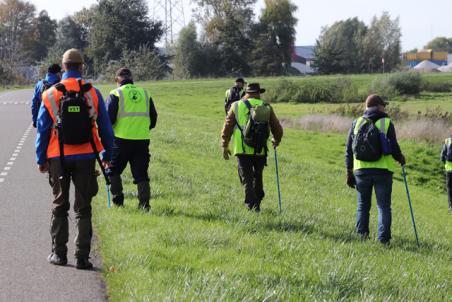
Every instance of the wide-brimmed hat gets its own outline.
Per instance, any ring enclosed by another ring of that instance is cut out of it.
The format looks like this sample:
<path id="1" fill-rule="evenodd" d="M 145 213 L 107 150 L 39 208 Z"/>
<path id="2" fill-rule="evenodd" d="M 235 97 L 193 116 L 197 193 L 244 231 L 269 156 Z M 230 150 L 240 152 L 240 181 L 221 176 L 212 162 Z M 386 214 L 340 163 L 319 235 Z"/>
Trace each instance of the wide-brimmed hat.
<path id="1" fill-rule="evenodd" d="M 84 63 L 84 59 L 82 54 L 78 49 L 74 49 L 74 48 L 66 51 L 63 56 L 62 61 L 63 64 L 82 64 Z"/>
<path id="2" fill-rule="evenodd" d="M 376 107 L 380 105 L 385 106 L 389 105 L 388 104 L 388 102 L 384 101 L 379 95 L 373 94 L 368 96 L 365 103 L 367 108 Z"/>
<path id="3" fill-rule="evenodd" d="M 245 92 L 248 93 L 264 93 L 266 90 L 262 88 L 261 88 L 259 83 L 251 83 L 249 84 L 248 84 Z"/>

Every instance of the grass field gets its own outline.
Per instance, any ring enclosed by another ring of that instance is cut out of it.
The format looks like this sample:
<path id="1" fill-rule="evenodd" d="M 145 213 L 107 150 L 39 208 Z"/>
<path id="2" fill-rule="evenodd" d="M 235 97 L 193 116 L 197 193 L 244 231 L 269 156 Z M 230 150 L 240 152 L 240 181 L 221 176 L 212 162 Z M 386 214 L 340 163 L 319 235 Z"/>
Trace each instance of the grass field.
<path id="1" fill-rule="evenodd" d="M 111 301 L 452 301 L 452 233 L 451 214 L 447 212 L 447 200 L 441 186 L 441 166 L 435 147 L 411 142 L 400 142 L 406 154 L 414 208 L 422 247 L 416 248 L 405 193 L 399 170 L 395 174 L 393 200 L 393 240 L 390 247 L 383 247 L 376 240 L 376 210 L 373 204 L 371 220 L 371 240 L 362 243 L 353 232 L 356 202 L 355 192 L 345 186 L 343 159 L 345 136 L 337 134 L 316 133 L 287 128 L 279 152 L 283 206 L 283 214 L 278 213 L 273 154 L 269 154 L 268 165 L 264 173 L 266 196 L 260 214 L 250 213 L 243 207 L 243 193 L 239 184 L 235 159 L 226 162 L 222 158 L 219 136 L 224 117 L 222 102 L 224 90 L 231 84 L 226 80 L 145 83 L 153 96 L 159 113 L 158 125 L 151 135 L 151 213 L 146 214 L 137 210 L 136 190 L 128 170 L 124 176 L 126 207 L 106 209 L 106 193 L 101 191 L 95 201 L 95 226 L 105 269 L 103 273 Z M 302 115 L 312 109 L 307 105 L 275 104 L 278 116 Z M 263 86 L 271 86 L 273 79 L 262 79 Z M 105 93 L 112 87 L 102 87 Z M 419 181 L 419 177 L 424 177 L 426 182 Z M 432 184 L 429 177 L 436 177 Z"/>

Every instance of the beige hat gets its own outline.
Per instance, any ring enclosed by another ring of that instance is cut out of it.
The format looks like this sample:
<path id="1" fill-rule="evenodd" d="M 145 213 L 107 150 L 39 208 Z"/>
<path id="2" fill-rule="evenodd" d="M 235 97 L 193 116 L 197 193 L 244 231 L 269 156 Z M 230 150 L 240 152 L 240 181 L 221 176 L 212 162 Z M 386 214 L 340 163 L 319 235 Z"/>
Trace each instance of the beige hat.
<path id="1" fill-rule="evenodd" d="M 65 64 L 71 63 L 78 64 L 83 64 L 84 62 L 83 56 L 81 52 L 77 49 L 75 49 L 74 48 L 66 51 L 63 56 L 62 63 Z"/>

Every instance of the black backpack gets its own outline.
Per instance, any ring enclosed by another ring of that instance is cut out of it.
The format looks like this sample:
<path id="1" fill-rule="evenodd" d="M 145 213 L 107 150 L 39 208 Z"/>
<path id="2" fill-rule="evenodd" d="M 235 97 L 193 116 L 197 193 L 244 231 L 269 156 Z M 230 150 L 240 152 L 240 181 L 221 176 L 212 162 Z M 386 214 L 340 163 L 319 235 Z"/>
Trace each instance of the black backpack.
<path id="1" fill-rule="evenodd" d="M 254 154 L 261 153 L 263 149 L 266 155 L 268 150 L 267 147 L 267 141 L 270 135 L 270 129 L 269 124 L 271 108 L 268 104 L 264 104 L 253 107 L 248 100 L 242 100 L 248 109 L 249 111 L 248 120 L 243 130 L 239 127 L 240 131 L 241 129 L 243 142 L 247 145 L 254 148 Z"/>
<path id="2" fill-rule="evenodd" d="M 60 106 L 58 116 L 59 123 L 58 124 L 59 144 L 77 145 L 91 142 L 92 138 L 92 119 L 89 112 L 90 108 L 87 102 L 85 95 L 93 86 L 89 83 L 82 85 L 81 80 L 78 81 L 80 89 L 79 91 L 67 91 L 64 85 L 60 83 L 56 84 L 55 88 L 63 93 L 63 95 L 60 100 Z"/>
<path id="3" fill-rule="evenodd" d="M 360 124 L 357 133 L 354 128 L 354 138 L 352 144 L 352 150 L 357 160 L 371 162 L 377 161 L 381 158 L 382 154 L 381 138 L 380 131 L 370 119 L 364 118 L 364 122 Z"/>

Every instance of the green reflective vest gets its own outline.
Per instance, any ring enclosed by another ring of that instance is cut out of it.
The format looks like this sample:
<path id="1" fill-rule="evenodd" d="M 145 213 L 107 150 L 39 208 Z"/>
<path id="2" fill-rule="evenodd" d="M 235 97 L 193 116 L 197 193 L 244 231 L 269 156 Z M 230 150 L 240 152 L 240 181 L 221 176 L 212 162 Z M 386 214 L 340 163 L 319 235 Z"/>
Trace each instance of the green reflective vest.
<path id="1" fill-rule="evenodd" d="M 244 154 L 250 155 L 254 155 L 255 153 L 253 148 L 245 144 L 243 140 L 243 135 L 240 129 L 244 129 L 248 121 L 250 112 L 243 101 L 240 100 L 233 103 L 231 107 L 234 113 L 236 119 L 236 123 L 240 126 L 240 128 L 236 125 L 234 129 L 233 136 L 233 155 Z M 248 99 L 252 107 L 264 104 L 263 100 L 257 99 Z M 263 152 L 255 154 L 258 155 L 265 155 L 265 150 L 261 150 Z"/>
<path id="2" fill-rule="evenodd" d="M 365 169 L 385 169 L 394 172 L 395 170 L 395 162 L 392 155 L 382 155 L 379 161 L 372 162 L 368 162 L 357 160 L 354 155 L 354 170 Z M 391 121 L 389 118 L 383 118 L 376 121 L 375 126 L 387 136 L 388 131 Z M 363 117 L 359 117 L 357 121 L 354 130 L 354 135 L 356 136 L 361 125 L 367 121 Z"/>
<path id="3" fill-rule="evenodd" d="M 445 168 L 447 172 L 448 172 L 452 171 L 452 162 L 450 162 L 446 160 L 445 163 Z M 451 138 L 447 138 L 445 141 L 445 143 L 447 147 L 447 149 L 451 148 L 452 146 L 452 142 Z"/>
<path id="4" fill-rule="evenodd" d="M 149 139 L 150 123 L 150 100 L 147 91 L 132 84 L 127 84 L 111 91 L 110 93 L 118 97 L 119 101 L 117 118 L 113 128 L 115 136 L 119 138 L 134 140 L 145 140 Z"/>

